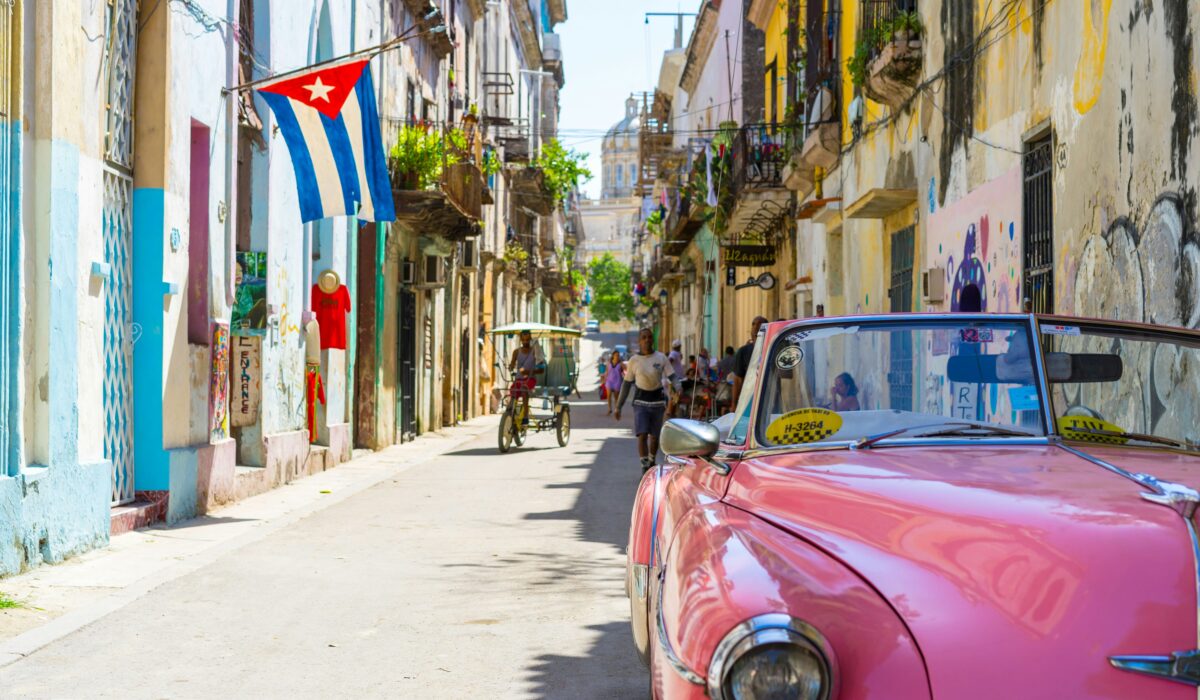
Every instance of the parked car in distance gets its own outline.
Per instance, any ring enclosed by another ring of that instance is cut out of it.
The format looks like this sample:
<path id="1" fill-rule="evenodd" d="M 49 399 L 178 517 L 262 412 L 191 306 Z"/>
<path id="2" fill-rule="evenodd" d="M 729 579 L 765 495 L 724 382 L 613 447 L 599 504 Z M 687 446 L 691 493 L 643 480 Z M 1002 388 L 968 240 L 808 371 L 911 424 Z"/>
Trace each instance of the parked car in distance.
<path id="1" fill-rule="evenodd" d="M 586 322 L 585 331 L 590 333 L 593 332 L 600 332 L 600 326 L 599 321 L 593 319 Z"/>
<path id="2" fill-rule="evenodd" d="M 1200 331 L 1063 317 L 1009 314 L 895 314 L 771 323 L 760 333 L 738 407 L 715 423 L 670 419 L 660 434 L 668 462 L 643 476 L 635 501 L 628 544 L 627 588 L 635 647 L 651 668 L 652 695 L 661 698 L 1009 698 L 1195 698 L 1200 683 L 1197 607 L 1199 538 L 1193 518 L 1200 496 Z"/>

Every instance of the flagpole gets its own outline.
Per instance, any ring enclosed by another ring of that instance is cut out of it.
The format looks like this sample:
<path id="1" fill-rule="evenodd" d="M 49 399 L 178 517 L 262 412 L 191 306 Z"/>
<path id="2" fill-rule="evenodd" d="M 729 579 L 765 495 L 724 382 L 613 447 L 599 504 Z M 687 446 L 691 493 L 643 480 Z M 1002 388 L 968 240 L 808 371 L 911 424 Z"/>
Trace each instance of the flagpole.
<path id="1" fill-rule="evenodd" d="M 223 88 L 222 93 L 235 93 L 267 83 L 276 81 L 290 76 L 307 72 L 319 67 L 341 62 L 351 58 L 369 54 L 368 59 L 398 47 L 402 42 L 429 34 L 436 34 L 446 32 L 445 24 L 439 24 L 427 30 L 410 33 L 405 33 L 376 45 L 295 69 L 253 80 L 228 88 Z"/>

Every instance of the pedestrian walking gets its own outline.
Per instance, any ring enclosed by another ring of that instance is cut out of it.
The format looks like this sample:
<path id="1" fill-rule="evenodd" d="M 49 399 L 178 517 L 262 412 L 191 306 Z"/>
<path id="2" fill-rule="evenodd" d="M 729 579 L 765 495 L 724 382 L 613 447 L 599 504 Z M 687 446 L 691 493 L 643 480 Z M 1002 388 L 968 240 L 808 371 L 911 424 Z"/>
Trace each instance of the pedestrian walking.
<path id="1" fill-rule="evenodd" d="M 615 413 L 615 420 L 620 420 L 621 412 L 632 387 L 634 395 L 634 432 L 637 437 L 639 454 L 643 471 L 654 465 L 657 453 L 659 438 L 668 401 L 666 389 L 669 387 L 673 395 L 679 391 L 680 377 L 666 356 L 653 349 L 654 339 L 651 329 L 642 329 L 639 334 L 639 354 L 633 356 L 626 363 L 626 370 Z"/>
<path id="2" fill-rule="evenodd" d="M 623 381 L 625 370 L 625 364 L 622 360 L 619 351 L 613 350 L 608 360 L 605 364 L 606 368 L 603 380 L 603 386 L 605 390 L 608 410 L 606 415 L 612 415 L 616 406 L 618 397 Z"/>
<path id="3" fill-rule="evenodd" d="M 758 315 L 752 321 L 750 340 L 737 351 L 732 372 L 734 379 L 732 394 L 732 404 L 736 409 L 742 388 L 750 367 L 752 355 L 757 337 L 763 324 L 767 323 L 767 318 Z"/>
<path id="4" fill-rule="evenodd" d="M 681 345 L 682 346 L 681 340 L 675 339 L 672 343 L 672 349 L 668 357 L 676 376 L 681 378 L 684 374 L 685 370 L 682 359 Z"/>

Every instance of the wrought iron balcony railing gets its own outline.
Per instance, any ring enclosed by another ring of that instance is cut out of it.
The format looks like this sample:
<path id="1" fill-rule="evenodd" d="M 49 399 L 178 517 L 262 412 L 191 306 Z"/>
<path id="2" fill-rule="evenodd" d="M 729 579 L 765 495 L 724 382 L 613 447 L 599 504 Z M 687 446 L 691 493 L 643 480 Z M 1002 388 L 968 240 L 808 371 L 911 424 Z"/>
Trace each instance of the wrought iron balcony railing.
<path id="1" fill-rule="evenodd" d="M 787 137 L 788 129 L 770 125 L 761 124 L 743 127 L 736 134 L 732 150 L 733 160 L 733 179 L 732 184 L 734 193 L 739 194 L 751 189 L 782 188 L 782 173 L 788 159 Z"/>

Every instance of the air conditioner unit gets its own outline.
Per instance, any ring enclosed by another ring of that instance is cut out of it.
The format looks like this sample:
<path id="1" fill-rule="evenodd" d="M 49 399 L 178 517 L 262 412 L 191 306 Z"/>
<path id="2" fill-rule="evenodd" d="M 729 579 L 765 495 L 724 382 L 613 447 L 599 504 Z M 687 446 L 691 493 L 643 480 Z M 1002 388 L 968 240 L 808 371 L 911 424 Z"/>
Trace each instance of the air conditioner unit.
<path id="1" fill-rule="evenodd" d="M 922 272 L 921 284 L 922 294 L 925 300 L 931 302 L 942 302 L 945 298 L 945 292 L 946 272 L 944 267 L 936 266 Z"/>
<path id="2" fill-rule="evenodd" d="M 421 283 L 424 286 L 435 287 L 444 285 L 445 281 L 445 268 L 443 258 L 432 256 L 424 256 L 422 268 L 423 273 Z"/>
<path id="3" fill-rule="evenodd" d="M 479 265 L 478 243 L 475 239 L 466 240 L 461 243 L 461 265 L 462 269 L 470 271 L 477 270 Z"/>
<path id="4" fill-rule="evenodd" d="M 410 260 L 403 260 L 400 265 L 400 283 L 406 285 L 412 285 L 416 283 L 415 272 L 415 263 Z"/>

